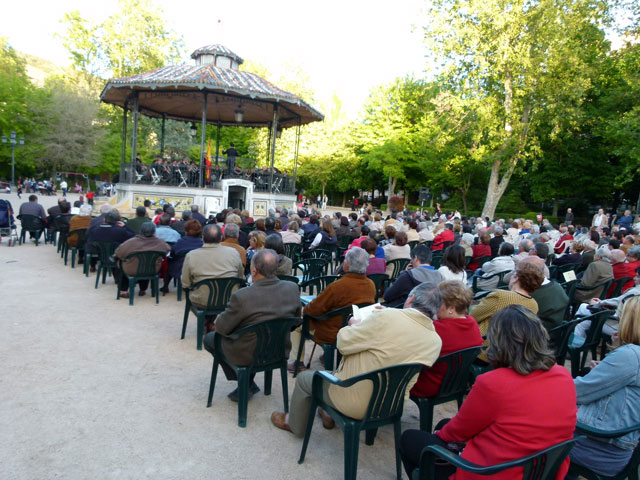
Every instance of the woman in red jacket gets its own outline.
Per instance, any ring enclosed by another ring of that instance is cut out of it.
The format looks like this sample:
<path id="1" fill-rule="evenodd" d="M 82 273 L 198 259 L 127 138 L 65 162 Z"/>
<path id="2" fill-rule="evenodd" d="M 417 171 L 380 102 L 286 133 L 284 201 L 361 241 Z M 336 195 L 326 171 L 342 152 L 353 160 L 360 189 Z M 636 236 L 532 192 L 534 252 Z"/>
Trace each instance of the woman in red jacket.
<path id="1" fill-rule="evenodd" d="M 467 267 L 468 270 L 476 271 L 480 266 L 479 259 L 483 257 L 491 257 L 491 251 L 490 244 L 491 238 L 490 234 L 486 230 L 479 235 L 479 243 L 472 246 L 473 254 L 472 260 Z"/>
<path id="2" fill-rule="evenodd" d="M 453 442 L 466 442 L 461 458 L 483 466 L 494 465 L 527 456 L 573 437 L 576 419 L 576 391 L 569 371 L 555 364 L 554 355 L 548 347 L 548 335 L 537 317 L 524 307 L 515 305 L 504 308 L 494 315 L 488 333 L 489 347 L 486 355 L 494 369 L 478 377 L 462 407 L 453 419 L 440 421 L 433 434 L 416 430 L 404 431 L 401 442 L 401 454 L 405 468 L 410 478 L 413 470 L 419 466 L 420 453 L 425 446 L 435 444 L 446 446 Z M 486 478 L 445 467 L 437 470 L 439 477 L 460 480 Z M 522 479 L 523 470 L 520 466 L 492 475 L 492 479 L 507 480 Z M 556 480 L 564 479 L 570 462 L 568 456 L 555 476 Z"/>
<path id="3" fill-rule="evenodd" d="M 438 284 L 443 297 L 443 303 L 437 313 L 437 319 L 433 322 L 435 329 L 442 341 L 440 356 L 483 344 L 483 339 L 476 321 L 473 317 L 467 314 L 474 293 L 460 281 L 446 281 Z M 422 397 L 433 397 L 438 394 L 446 372 L 446 364 L 441 363 L 429 368 L 424 368 L 411 391 L 411 396 Z"/>

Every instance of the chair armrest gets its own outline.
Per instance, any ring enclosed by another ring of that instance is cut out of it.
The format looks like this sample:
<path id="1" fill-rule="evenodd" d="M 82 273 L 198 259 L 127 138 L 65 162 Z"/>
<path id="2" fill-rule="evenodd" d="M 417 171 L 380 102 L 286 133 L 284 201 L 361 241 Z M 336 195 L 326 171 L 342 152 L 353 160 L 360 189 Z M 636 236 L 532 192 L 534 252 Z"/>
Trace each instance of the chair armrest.
<path id="1" fill-rule="evenodd" d="M 640 424 L 634 425 L 634 426 L 616 430 L 603 430 L 583 424 L 579 422 L 576 425 L 576 430 L 590 437 L 594 437 L 606 439 L 617 438 L 633 432 L 640 429 Z"/>

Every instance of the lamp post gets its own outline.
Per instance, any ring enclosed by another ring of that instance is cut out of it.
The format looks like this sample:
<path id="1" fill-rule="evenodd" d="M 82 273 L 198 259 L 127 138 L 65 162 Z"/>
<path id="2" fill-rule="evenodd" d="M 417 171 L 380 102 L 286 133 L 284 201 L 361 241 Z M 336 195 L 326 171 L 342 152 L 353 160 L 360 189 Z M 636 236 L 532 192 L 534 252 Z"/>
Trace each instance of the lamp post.
<path id="1" fill-rule="evenodd" d="M 14 172 L 15 174 L 15 150 L 16 144 L 24 145 L 24 140 L 23 136 L 18 139 L 15 131 L 11 131 L 9 140 L 4 134 L 1 138 L 2 143 L 5 144 L 10 143 L 12 148 L 11 157 L 12 161 L 11 168 L 11 186 L 15 185 Z"/>

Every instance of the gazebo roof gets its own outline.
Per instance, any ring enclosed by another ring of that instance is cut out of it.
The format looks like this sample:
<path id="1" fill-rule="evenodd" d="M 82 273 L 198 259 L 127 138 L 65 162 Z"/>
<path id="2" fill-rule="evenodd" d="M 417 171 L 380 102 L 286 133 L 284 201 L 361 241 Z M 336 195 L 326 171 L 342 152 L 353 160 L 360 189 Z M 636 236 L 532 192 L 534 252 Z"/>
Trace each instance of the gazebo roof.
<path id="1" fill-rule="evenodd" d="M 207 55 L 224 56 L 229 57 L 235 60 L 238 64 L 242 64 L 244 61 L 242 58 L 223 45 L 217 44 L 213 44 L 207 46 L 201 47 L 197 49 L 191 54 L 191 58 L 196 59 L 202 55 Z"/>
<path id="2" fill-rule="evenodd" d="M 220 123 L 224 125 L 261 126 L 268 126 L 273 118 L 273 105 L 278 105 L 278 125 L 285 128 L 323 120 L 323 115 L 296 95 L 281 89 L 253 73 L 206 64 L 193 65 L 184 65 L 169 66 L 127 77 L 110 79 L 100 95 L 101 101 L 123 107 L 133 92 L 138 92 L 140 112 L 150 117 L 164 117 L 178 120 L 198 122 L 202 120 L 203 92 L 208 92 L 207 103 L 207 122 L 212 123 Z M 208 53 L 203 51 L 209 48 L 225 48 L 226 52 L 218 51 L 219 55 L 237 57 L 238 63 L 243 60 L 225 47 L 214 45 L 195 50 L 193 54 L 197 56 Z M 244 119 L 240 124 L 235 122 L 235 112 L 238 108 L 242 110 Z"/>

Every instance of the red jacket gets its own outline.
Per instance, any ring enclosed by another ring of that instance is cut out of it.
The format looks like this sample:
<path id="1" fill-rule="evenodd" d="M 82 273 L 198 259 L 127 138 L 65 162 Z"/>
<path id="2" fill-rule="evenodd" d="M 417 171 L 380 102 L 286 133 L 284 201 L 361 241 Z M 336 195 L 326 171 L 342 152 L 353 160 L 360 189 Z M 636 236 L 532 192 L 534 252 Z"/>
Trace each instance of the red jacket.
<path id="1" fill-rule="evenodd" d="M 633 262 L 623 262 L 612 265 L 615 280 L 625 277 L 629 277 L 634 278 L 636 274 L 635 271 L 640 265 L 640 261 Z M 630 280 L 623 285 L 622 293 L 634 286 L 634 280 Z M 611 294 L 613 290 L 613 285 L 607 293 Z"/>
<path id="2" fill-rule="evenodd" d="M 441 356 L 471 347 L 482 345 L 483 341 L 477 322 L 472 316 L 466 315 L 465 317 L 459 318 L 452 318 L 438 319 L 433 322 L 435 328 L 442 341 Z M 420 397 L 432 397 L 438 394 L 447 369 L 446 363 L 439 363 L 430 368 L 426 368 L 422 370 L 416 383 L 411 390 L 411 394 Z"/>
<path id="3" fill-rule="evenodd" d="M 462 457 L 471 462 L 485 466 L 497 464 L 526 456 L 572 438 L 576 422 L 576 390 L 570 374 L 565 368 L 555 365 L 549 371 L 537 370 L 528 375 L 521 375 L 510 368 L 499 368 L 479 376 L 458 414 L 436 434 L 445 442 L 467 441 Z M 514 480 L 522 478 L 523 468 L 513 468 L 491 476 L 492 480 Z M 457 480 L 486 480 L 486 478 L 458 470 L 451 478 Z M 568 456 L 555 476 L 556 480 L 564 479 L 570 462 Z"/>
<path id="4" fill-rule="evenodd" d="M 563 253 L 566 247 L 567 246 L 563 243 L 568 240 L 570 241 L 575 240 L 573 236 L 567 233 L 567 234 L 563 235 L 554 246 L 554 251 L 559 254 Z"/>
<path id="5" fill-rule="evenodd" d="M 479 244 L 472 246 L 473 254 L 473 259 L 466 268 L 469 270 L 476 271 L 480 267 L 479 262 L 479 258 L 484 257 L 491 257 L 491 249 L 490 245 Z"/>
<path id="6" fill-rule="evenodd" d="M 452 242 L 456 240 L 452 231 L 446 228 L 437 235 L 434 239 L 431 249 L 432 251 L 441 250 L 444 248 L 444 242 Z"/>

